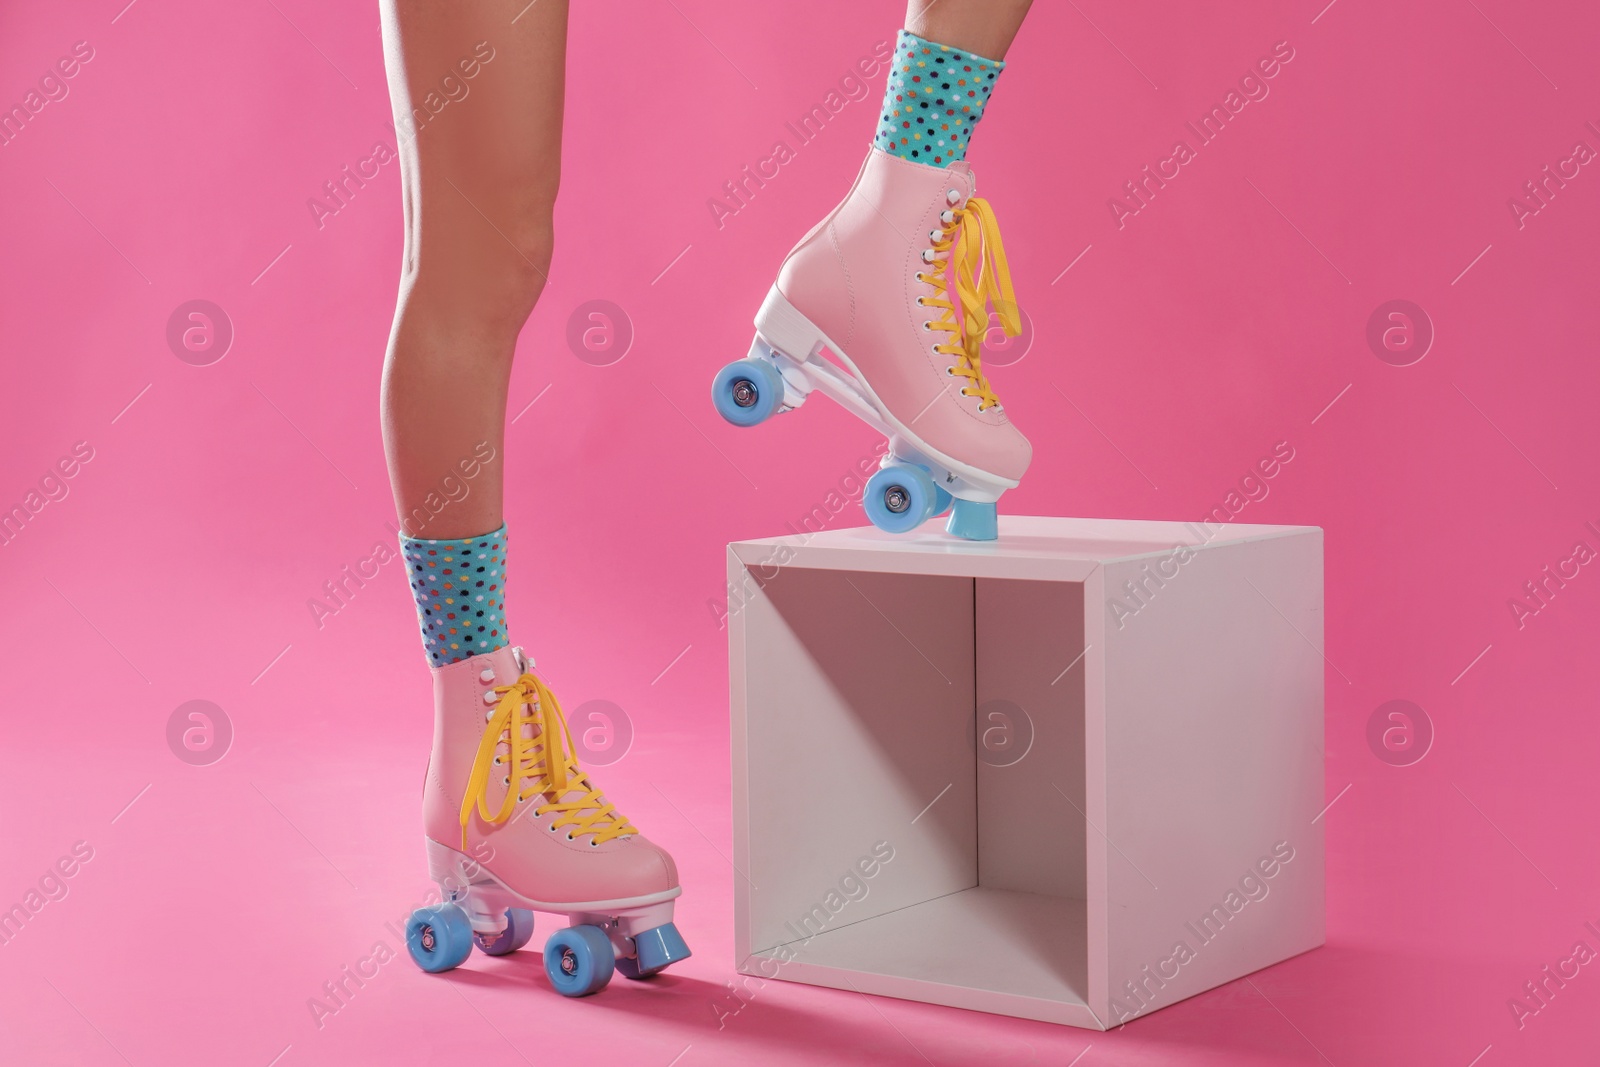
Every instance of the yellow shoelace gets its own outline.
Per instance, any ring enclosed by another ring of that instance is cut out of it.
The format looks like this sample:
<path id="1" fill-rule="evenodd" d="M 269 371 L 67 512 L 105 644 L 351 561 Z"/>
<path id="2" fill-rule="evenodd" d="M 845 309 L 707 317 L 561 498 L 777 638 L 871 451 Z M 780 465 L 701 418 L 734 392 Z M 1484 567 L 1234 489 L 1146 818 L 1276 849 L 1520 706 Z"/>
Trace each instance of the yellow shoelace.
<path id="1" fill-rule="evenodd" d="M 559 811 L 551 829 L 570 827 L 569 836 L 591 835 L 595 845 L 639 832 L 591 784 L 572 753 L 571 735 L 557 699 L 537 676 L 524 672 L 514 685 L 494 687 L 501 697 L 484 729 L 460 812 L 464 850 L 467 846 L 467 827 L 475 804 L 481 817 L 492 825 L 508 821 L 518 803 L 543 795 L 547 801 L 534 810 L 537 816 Z M 509 748 L 504 760 L 510 784 L 499 811 L 491 813 L 488 793 L 495 767 L 503 762 L 495 751 L 502 742 Z"/>
<path id="2" fill-rule="evenodd" d="M 1007 336 L 1017 336 L 1022 330 L 998 223 L 987 200 L 970 196 L 963 208 L 949 210 L 954 220 L 944 228 L 942 240 L 933 242 L 934 265 L 940 268 L 938 274 L 917 273 L 917 279 L 935 286 L 940 296 L 923 298 L 923 305 L 943 309 L 944 313 L 927 328 L 952 335 L 949 340 L 935 346 L 935 351 L 959 358 L 949 373 L 970 380 L 961 395 L 978 397 L 980 411 L 1000 404 L 981 369 L 981 345 L 989 327 L 988 306 L 992 305 Z M 955 315 L 956 307 L 949 294 L 945 270 L 952 258 L 937 258 L 937 254 L 952 253 L 961 313 L 959 324 Z"/>

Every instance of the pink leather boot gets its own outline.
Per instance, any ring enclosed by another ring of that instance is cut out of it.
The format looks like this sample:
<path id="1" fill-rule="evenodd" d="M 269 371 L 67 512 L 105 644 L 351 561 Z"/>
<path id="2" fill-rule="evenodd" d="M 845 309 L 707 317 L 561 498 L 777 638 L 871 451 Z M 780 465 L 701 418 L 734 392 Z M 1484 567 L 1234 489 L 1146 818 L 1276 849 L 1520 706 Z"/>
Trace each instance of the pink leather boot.
<path id="1" fill-rule="evenodd" d="M 981 368 L 981 344 L 992 305 L 1008 335 L 1021 330 L 997 223 L 987 202 L 975 196 L 975 178 L 965 161 L 943 168 L 907 161 L 873 147 L 847 197 L 791 250 L 755 320 L 757 335 L 749 357 L 725 367 L 713 384 L 713 402 L 728 421 L 747 426 L 798 406 L 812 390 L 821 390 L 888 437 L 890 448 L 862 501 L 875 526 L 902 533 L 952 506 L 949 532 L 975 540 L 995 537 L 995 503 L 1004 490 L 1017 486 L 1031 459 L 1031 446 L 1009 420 Z"/>
<path id="2" fill-rule="evenodd" d="M 534 910 L 566 914 L 571 925 L 550 935 L 544 950 L 545 969 L 557 991 L 576 997 L 602 989 L 617 969 L 630 978 L 644 978 L 691 954 L 672 922 L 674 899 L 682 893 L 672 856 L 643 837 L 603 796 L 579 767 L 558 701 L 537 676 L 521 649 L 507 647 L 433 670 L 436 722 L 422 805 L 431 877 L 441 887 L 442 903 L 414 911 L 407 925 L 407 945 L 414 960 L 427 972 L 447 971 L 465 961 L 473 944 L 492 956 L 514 952 L 531 938 Z"/>

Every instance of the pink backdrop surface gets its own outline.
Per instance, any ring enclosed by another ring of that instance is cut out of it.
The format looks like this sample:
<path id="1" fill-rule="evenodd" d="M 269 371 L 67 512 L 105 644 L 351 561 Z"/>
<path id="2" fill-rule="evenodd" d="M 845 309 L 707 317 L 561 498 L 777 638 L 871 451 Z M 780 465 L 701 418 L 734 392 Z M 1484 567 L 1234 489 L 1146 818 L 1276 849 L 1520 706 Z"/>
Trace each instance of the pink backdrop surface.
<path id="1" fill-rule="evenodd" d="M 804 145 L 790 129 L 899 26 L 897 3 L 616 0 L 575 4 L 559 246 L 548 289 L 522 336 L 508 439 L 511 625 L 569 706 L 612 700 L 633 723 L 633 747 L 599 778 L 624 811 L 677 854 L 686 887 L 678 918 L 697 954 L 663 980 L 569 1002 L 548 990 L 534 954 L 474 961 L 445 980 L 415 970 L 391 926 L 428 889 L 416 814 L 430 721 L 425 670 L 400 565 L 391 564 L 319 620 L 307 603 L 392 536 L 375 396 L 399 268 L 401 206 L 392 162 L 320 220 L 307 201 L 392 139 L 374 4 L 97 0 L 0 12 L 0 105 L 19 104 L 75 45 L 91 56 L 0 149 L 5 386 L 0 398 L 0 507 L 51 498 L 1 547 L 0 908 L 45 885 L 53 895 L 0 948 L 0 1059 L 9 1064 L 666 1063 L 1581 1064 L 1600 1050 L 1600 973 L 1572 957 L 1578 941 L 1600 950 L 1595 765 L 1600 526 L 1595 295 L 1600 143 L 1599 12 L 1570 0 L 1530 11 L 1506 0 L 1039 4 L 1020 36 L 970 157 L 1000 217 L 1033 344 L 993 380 L 1037 455 L 1009 513 L 1191 519 L 1230 505 L 1240 520 L 1326 528 L 1328 945 L 1105 1034 L 772 982 L 734 1013 L 725 630 L 717 619 L 726 541 L 782 533 L 820 504 L 834 527 L 863 521 L 827 498 L 875 439 L 825 402 L 752 432 L 723 425 L 707 400 L 710 375 L 749 344 L 750 320 L 784 252 L 845 190 L 873 132 L 881 72 Z M 220 707 L 233 736 L 221 761 L 191 766 L 168 749 L 168 719 L 190 699 Z M 234 334 L 223 358 L 195 366 L 168 343 L 168 319 L 196 298 L 220 306 Z M 1188 130 L 1276 46 L 1293 54 L 1210 144 Z M 593 299 L 620 307 L 632 343 L 597 355 L 568 345 L 569 318 Z M 1369 742 L 1369 720 L 1389 700 L 1409 700 L 1426 755 Z M 709 204 L 783 140 L 794 157 L 742 203 Z M 374 953 L 394 957 L 329 1014 L 309 1003 Z M 1413 304 L 1406 329 L 1369 344 L 1369 319 L 1393 299 Z M 1280 445 L 1294 456 L 1266 482 L 1246 476 Z M 1165 185 L 1136 201 L 1123 188 L 1164 165 Z M 1162 165 L 1182 138 L 1195 158 Z"/>

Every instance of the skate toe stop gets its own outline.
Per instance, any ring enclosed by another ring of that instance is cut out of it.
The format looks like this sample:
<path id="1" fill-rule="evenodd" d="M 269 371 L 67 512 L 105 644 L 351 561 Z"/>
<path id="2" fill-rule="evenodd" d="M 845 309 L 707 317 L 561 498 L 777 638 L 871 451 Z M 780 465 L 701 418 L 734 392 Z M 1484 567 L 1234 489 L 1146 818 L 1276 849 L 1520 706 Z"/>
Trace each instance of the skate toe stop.
<path id="1" fill-rule="evenodd" d="M 984 541 L 997 539 L 997 505 L 993 503 L 980 503 L 956 498 L 945 528 L 949 534 L 969 540 Z"/>
<path id="2" fill-rule="evenodd" d="M 648 976 L 691 955 L 689 948 L 674 924 L 670 922 L 640 933 L 634 938 L 637 951 L 637 970 L 640 977 Z"/>

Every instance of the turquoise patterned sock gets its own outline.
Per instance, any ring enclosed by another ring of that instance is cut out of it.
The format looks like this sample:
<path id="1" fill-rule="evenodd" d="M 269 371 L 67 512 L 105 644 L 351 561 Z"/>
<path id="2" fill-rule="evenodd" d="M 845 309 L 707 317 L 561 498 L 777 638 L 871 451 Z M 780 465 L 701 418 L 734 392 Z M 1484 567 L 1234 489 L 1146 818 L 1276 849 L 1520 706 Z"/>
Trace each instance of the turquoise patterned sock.
<path id="1" fill-rule="evenodd" d="M 400 542 L 416 604 L 424 648 L 432 667 L 440 667 L 509 645 L 504 608 L 506 526 L 496 530 L 473 538 L 433 540 L 400 536 Z"/>
<path id="2" fill-rule="evenodd" d="M 898 36 L 879 126 L 874 141 L 875 146 L 898 157 L 932 165 L 944 166 L 964 158 L 972 131 L 982 116 L 995 80 L 1006 63 L 932 42 L 901 30 Z"/>

